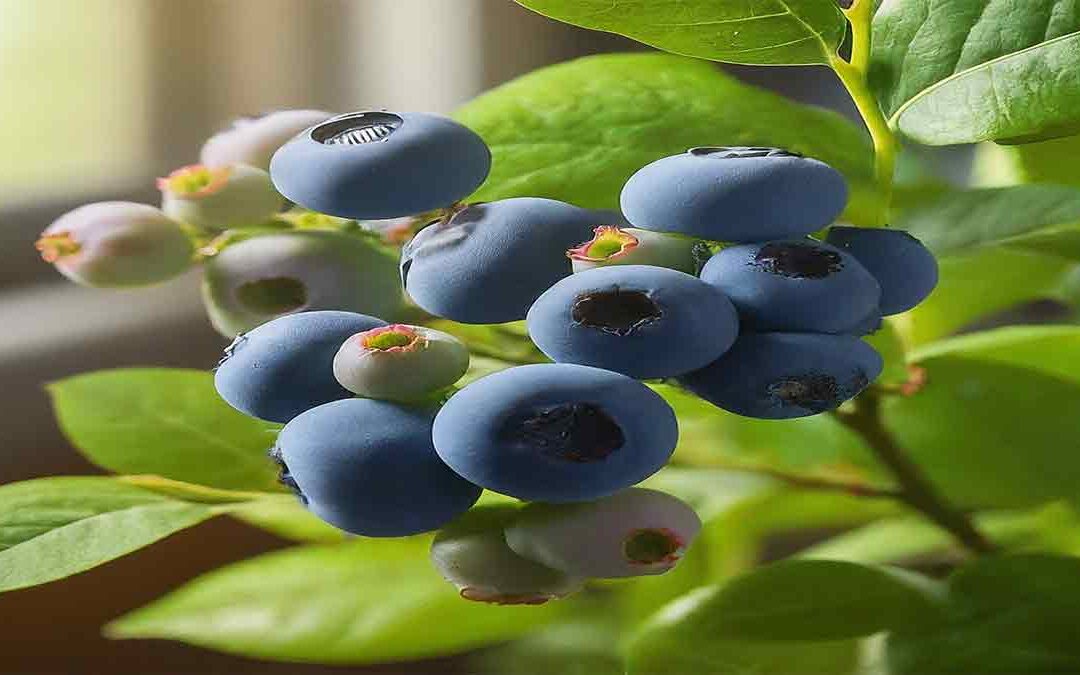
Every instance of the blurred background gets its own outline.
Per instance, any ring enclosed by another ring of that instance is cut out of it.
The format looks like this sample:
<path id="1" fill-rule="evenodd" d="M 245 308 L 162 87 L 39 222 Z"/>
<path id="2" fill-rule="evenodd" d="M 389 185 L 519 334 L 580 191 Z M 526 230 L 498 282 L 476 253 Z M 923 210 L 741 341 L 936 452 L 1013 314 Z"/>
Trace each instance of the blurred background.
<path id="1" fill-rule="evenodd" d="M 0 0 L 0 384 L 0 484 L 44 475 L 97 473 L 65 441 L 55 425 L 43 384 L 82 371 L 137 365 L 207 368 L 216 362 L 222 343 L 204 316 L 194 275 L 150 290 L 105 292 L 69 284 L 37 257 L 32 242 L 55 217 L 85 202 L 120 199 L 157 203 L 154 178 L 196 161 L 202 141 L 236 117 L 279 108 L 313 108 L 335 111 L 374 108 L 447 112 L 486 89 L 541 66 L 590 53 L 638 49 L 636 43 L 551 22 L 506 0 Z M 3 631 L 0 673 L 322 673 L 345 669 L 261 664 L 168 643 L 106 641 L 98 636 L 101 624 L 216 566 L 285 545 L 269 535 L 220 519 L 112 564 L 59 583 L 0 596 Z M 834 107 L 855 117 L 840 89 L 826 69 L 736 69 L 736 75 L 803 101 Z M 363 672 L 462 673 L 454 663 L 438 663 L 412 671 L 396 666 Z"/>

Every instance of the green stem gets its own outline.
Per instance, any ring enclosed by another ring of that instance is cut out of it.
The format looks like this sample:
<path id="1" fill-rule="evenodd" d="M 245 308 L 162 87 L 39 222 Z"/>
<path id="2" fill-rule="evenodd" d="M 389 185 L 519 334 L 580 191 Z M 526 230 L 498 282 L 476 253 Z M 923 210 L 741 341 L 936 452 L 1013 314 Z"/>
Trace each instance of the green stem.
<path id="1" fill-rule="evenodd" d="M 836 55 L 830 58 L 830 64 L 853 100 L 871 136 L 875 153 L 875 174 L 881 193 L 881 208 L 874 225 L 881 226 L 888 223 L 890 205 L 892 198 L 896 158 L 899 144 L 867 82 L 867 76 L 870 60 L 873 0 L 856 0 L 852 7 L 844 11 L 851 25 L 852 35 L 852 55 L 850 63 Z"/>
<path id="2" fill-rule="evenodd" d="M 939 526 L 949 533 L 971 552 L 979 554 L 995 553 L 997 547 L 978 530 L 964 512 L 955 507 L 933 484 L 900 445 L 882 421 L 880 395 L 868 390 L 854 400 L 854 409 L 850 412 L 837 412 L 833 415 L 843 424 L 860 436 L 877 458 L 892 472 L 899 486 L 897 498 L 922 513 Z"/>

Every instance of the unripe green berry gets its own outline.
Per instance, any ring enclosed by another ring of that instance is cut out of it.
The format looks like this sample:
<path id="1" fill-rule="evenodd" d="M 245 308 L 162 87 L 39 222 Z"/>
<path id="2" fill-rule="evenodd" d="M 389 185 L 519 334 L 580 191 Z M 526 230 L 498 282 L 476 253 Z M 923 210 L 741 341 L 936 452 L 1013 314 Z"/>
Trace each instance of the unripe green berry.
<path id="1" fill-rule="evenodd" d="M 225 167 L 214 168 L 198 165 L 184 167 L 159 180 L 158 185 L 163 195 L 163 211 L 176 220 L 206 229 L 226 229 L 263 224 L 277 213 L 285 201 L 276 191 L 267 172 L 261 169 L 242 164 Z"/>
<path id="2" fill-rule="evenodd" d="M 574 593 L 583 586 L 583 581 L 519 556 L 508 547 L 502 531 L 513 518 L 518 509 L 507 506 L 475 509 L 439 532 L 432 544 L 431 557 L 435 566 L 444 577 L 458 588 L 462 597 L 469 600 L 497 604 L 539 604 Z"/>
<path id="3" fill-rule="evenodd" d="M 338 351 L 333 363 L 334 375 L 343 387 L 360 396 L 377 399 L 406 401 L 418 399 L 451 385 L 464 375 L 469 365 L 468 348 L 456 338 L 443 332 L 423 327 L 395 324 L 370 330 L 351 336 Z"/>
<path id="4" fill-rule="evenodd" d="M 123 287 L 148 285 L 168 280 L 187 270 L 192 263 L 193 245 L 178 223 L 170 219 L 160 210 L 151 206 L 127 202 L 103 202 L 80 207 L 60 217 L 45 230 L 35 245 L 44 260 L 53 264 L 65 276 L 75 282 L 91 287 Z"/>
<path id="5" fill-rule="evenodd" d="M 256 236 L 230 245 L 204 263 L 203 300 L 214 327 L 225 336 L 235 336 L 281 315 L 310 310 L 340 310 L 393 319 L 403 307 L 403 297 L 395 259 L 369 239 L 332 231 L 316 230 L 298 230 Z"/>
<path id="6" fill-rule="evenodd" d="M 586 577 L 609 578 L 661 574 L 674 567 L 700 530 L 701 522 L 692 508 L 673 496 L 651 489 L 631 488 L 614 495 L 591 502 L 572 504 L 529 504 L 506 532 L 507 544 L 518 554 L 569 574 Z"/>
<path id="7" fill-rule="evenodd" d="M 593 239 L 569 250 L 567 254 L 571 260 L 574 273 L 598 267 L 614 265 L 649 265 L 673 269 L 690 274 L 695 274 L 695 262 L 693 251 L 696 240 L 690 238 L 646 230 L 608 225 L 595 228 Z"/>

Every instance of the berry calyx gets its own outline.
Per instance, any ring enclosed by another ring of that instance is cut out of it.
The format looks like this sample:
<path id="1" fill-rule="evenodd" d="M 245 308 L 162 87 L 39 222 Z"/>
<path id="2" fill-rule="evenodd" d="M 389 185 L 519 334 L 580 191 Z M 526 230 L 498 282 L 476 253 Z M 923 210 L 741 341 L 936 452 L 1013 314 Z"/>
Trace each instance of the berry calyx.
<path id="1" fill-rule="evenodd" d="M 228 182 L 232 169 L 228 167 L 213 168 L 203 165 L 189 165 L 176 170 L 171 173 L 166 177 L 158 179 L 157 184 L 160 190 L 178 198 L 187 199 L 197 199 L 206 197 L 220 191 Z"/>
<path id="2" fill-rule="evenodd" d="M 606 261 L 616 257 L 624 256 L 639 245 L 639 239 L 630 233 L 616 226 L 599 226 L 594 231 L 595 238 L 567 251 L 567 256 L 572 260 L 579 260 L 593 262 Z"/>
<path id="3" fill-rule="evenodd" d="M 679 560 L 685 547 L 682 539 L 674 532 L 665 528 L 644 528 L 633 531 L 625 540 L 623 550 L 626 560 L 631 563 L 641 565 L 674 564 Z"/>
<path id="4" fill-rule="evenodd" d="M 44 234 L 35 242 L 35 247 L 40 253 L 43 260 L 49 263 L 53 263 L 62 258 L 78 253 L 82 247 L 68 231 Z"/>
<path id="5" fill-rule="evenodd" d="M 253 311 L 265 314 L 283 314 L 296 311 L 307 305 L 308 301 L 307 289 L 301 280 L 290 277 L 270 277 L 241 284 L 237 287 L 235 292 L 237 300 L 245 307 Z"/>
<path id="6" fill-rule="evenodd" d="M 593 327 L 612 334 L 623 336 L 629 335 L 642 326 L 659 320 L 663 314 L 660 308 L 645 291 L 617 289 L 583 294 L 574 301 L 571 313 L 573 321 L 584 326 Z"/>
<path id="7" fill-rule="evenodd" d="M 427 340 L 410 326 L 399 324 L 394 324 L 389 326 L 374 329 L 358 334 L 356 338 L 364 349 L 374 352 L 384 352 L 397 353 L 422 349 L 426 344 Z"/>

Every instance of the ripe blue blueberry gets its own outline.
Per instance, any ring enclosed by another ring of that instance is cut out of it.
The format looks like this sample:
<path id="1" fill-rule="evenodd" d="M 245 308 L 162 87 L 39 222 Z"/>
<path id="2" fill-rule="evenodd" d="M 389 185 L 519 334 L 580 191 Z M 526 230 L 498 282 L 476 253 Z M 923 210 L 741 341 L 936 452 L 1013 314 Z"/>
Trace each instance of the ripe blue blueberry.
<path id="1" fill-rule="evenodd" d="M 335 117 L 301 133 L 275 153 L 271 163 L 271 175 L 276 186 L 287 198 L 309 209 L 333 215 L 362 220 L 396 218 L 448 206 L 468 196 L 484 182 L 490 169 L 491 154 L 483 140 L 467 127 L 445 117 L 423 113 L 357 112 Z"/>
<path id="2" fill-rule="evenodd" d="M 921 303 L 934 289 L 938 281 L 938 266 L 935 257 L 920 241 L 906 232 L 897 230 L 848 227 L 832 227 L 826 241 L 856 258 L 879 282 L 881 289 L 880 309 L 882 314 L 888 316 L 909 310 Z"/>
<path id="3" fill-rule="evenodd" d="M 287 315 L 269 322 L 237 338 L 227 350 L 215 374 L 215 385 L 220 396 L 233 407 L 251 416 L 274 422 L 287 422 L 307 410 L 323 404 L 353 396 L 336 381 L 333 372 L 333 362 L 335 355 L 345 340 L 354 334 L 386 325 L 382 320 L 365 315 L 338 311 L 320 311 Z"/>
<path id="4" fill-rule="evenodd" d="M 333 365 L 335 377 L 342 386 L 360 396 L 388 400 L 415 400 L 451 385 L 467 372 L 470 360 L 468 348 L 456 338 L 443 332 L 424 327 L 395 324 L 358 333 L 345 341 L 335 357 Z"/>
<path id="5" fill-rule="evenodd" d="M 434 565 L 447 581 L 455 585 L 463 598 L 474 601 L 505 605 L 535 605 L 566 596 L 580 589 L 584 581 L 517 555 L 508 547 L 504 534 L 504 528 L 513 521 L 519 509 L 510 505 L 475 509 L 439 531 L 431 545 L 431 558 Z"/>
<path id="6" fill-rule="evenodd" d="M 304 311 L 338 309 L 391 318 L 401 310 L 403 302 L 395 259 L 369 240 L 336 232 L 312 230 L 274 233 L 243 240 L 228 246 L 204 263 L 203 300 L 213 324 L 222 335 L 234 336 L 282 315 Z"/>
<path id="7" fill-rule="evenodd" d="M 558 363 L 575 363 L 603 368 L 641 379 L 671 377 L 699 368 L 715 360 L 729 348 L 738 335 L 739 321 L 735 308 L 723 292 L 693 276 L 666 268 L 641 265 L 629 265 L 598 268 L 572 275 L 555 284 L 534 303 L 528 314 L 528 328 L 530 336 L 539 349 Z"/>
<path id="8" fill-rule="evenodd" d="M 650 388 L 626 376 L 596 368 L 567 364 L 540 364 L 512 368 L 487 376 L 465 387 L 446 403 L 436 418 L 433 437 L 437 451 L 448 465 L 468 480 L 496 492 L 527 500 L 558 502 L 582 501 L 606 496 L 641 481 L 665 465 L 674 449 L 679 432 L 672 408 Z"/>
<path id="9" fill-rule="evenodd" d="M 734 246 L 721 251 L 710 259 L 702 270 L 700 278 L 720 289 L 732 300 L 745 324 L 754 330 L 798 332 L 846 332 L 877 309 L 881 291 L 875 278 L 850 255 L 830 245 L 806 238 Z"/>
<path id="10" fill-rule="evenodd" d="M 169 218 L 159 209 L 146 205 L 127 202 L 103 202 L 80 207 L 60 217 L 43 232 L 36 245 L 44 260 L 55 265 L 56 269 L 73 281 L 90 287 L 124 287 L 148 285 L 169 280 L 191 267 L 194 250 L 191 242 L 178 223 Z"/>
<path id="11" fill-rule="evenodd" d="M 283 145 L 301 132 L 334 116 L 329 112 L 313 110 L 281 110 L 253 117 L 246 117 L 235 120 L 230 128 L 214 135 L 203 146 L 200 153 L 200 163 L 212 167 L 222 167 L 238 164 L 244 164 L 265 170 L 269 169 L 272 155 Z"/>
<path id="12" fill-rule="evenodd" d="M 621 205 L 626 218 L 637 228 L 680 233 L 711 240 L 745 242 L 803 236 L 830 224 L 842 213 L 847 200 L 847 188 L 843 176 L 827 164 L 779 149 L 735 147 L 699 147 L 682 154 L 661 159 L 641 169 L 629 179 L 622 192 Z"/>
<path id="13" fill-rule="evenodd" d="M 280 463 L 283 482 L 295 488 L 310 511 L 332 525 L 353 534 L 376 537 L 399 537 L 435 530 L 466 512 L 478 500 L 481 490 L 452 472 L 437 456 L 430 440 L 433 410 L 409 407 L 368 399 L 346 399 L 318 406 L 292 419 L 279 434 L 272 456 Z"/>
<path id="14" fill-rule="evenodd" d="M 675 566 L 700 530 L 702 523 L 692 508 L 680 500 L 665 493 L 643 488 L 632 488 L 596 501 L 577 504 L 529 504 L 506 530 L 506 540 L 511 549 L 522 556 L 572 575 L 591 578 L 611 578 L 662 574 Z"/>
<path id="15" fill-rule="evenodd" d="M 213 168 L 200 165 L 184 167 L 159 180 L 158 184 L 163 196 L 163 211 L 176 220 L 206 229 L 225 229 L 261 225 L 272 218 L 283 206 L 284 200 L 276 191 L 266 171 L 242 164 Z"/>
<path id="16" fill-rule="evenodd" d="M 623 228 L 612 225 L 595 227 L 593 239 L 567 251 L 572 263 L 572 268 L 575 273 L 598 267 L 618 265 L 651 265 L 673 269 L 690 274 L 695 273 L 696 264 L 694 250 L 697 240 L 665 233 L 633 228 Z"/>
<path id="17" fill-rule="evenodd" d="M 882 357 L 869 345 L 854 336 L 801 333 L 744 333 L 724 356 L 706 367 L 677 379 L 685 388 L 720 408 L 743 416 L 766 419 L 784 419 L 814 415 L 834 409 L 855 396 L 880 375 L 883 365 Z"/>
<path id="18" fill-rule="evenodd" d="M 553 200 L 534 198 L 518 198 L 469 206 L 446 221 L 433 224 L 420 231 L 402 251 L 401 274 L 406 291 L 419 306 L 436 315 L 464 323 L 478 324 L 510 322 L 524 319 L 531 304 L 549 287 L 573 272 L 566 250 L 590 236 L 599 219 L 608 216 Z"/>

